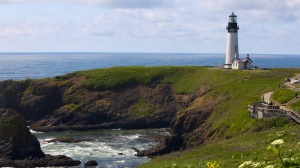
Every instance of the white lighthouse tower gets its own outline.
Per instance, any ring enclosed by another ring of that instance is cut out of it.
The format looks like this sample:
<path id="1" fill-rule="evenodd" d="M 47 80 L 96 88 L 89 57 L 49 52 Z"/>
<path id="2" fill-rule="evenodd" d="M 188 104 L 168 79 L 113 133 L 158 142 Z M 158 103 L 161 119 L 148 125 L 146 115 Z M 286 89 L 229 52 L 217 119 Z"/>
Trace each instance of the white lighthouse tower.
<path id="1" fill-rule="evenodd" d="M 239 55 L 238 38 L 238 33 L 239 27 L 237 23 L 237 16 L 232 12 L 233 13 L 229 16 L 229 20 L 227 28 L 228 32 L 227 41 L 226 58 L 224 66 L 224 68 L 232 68 L 232 61 L 235 59 L 239 59 Z"/>

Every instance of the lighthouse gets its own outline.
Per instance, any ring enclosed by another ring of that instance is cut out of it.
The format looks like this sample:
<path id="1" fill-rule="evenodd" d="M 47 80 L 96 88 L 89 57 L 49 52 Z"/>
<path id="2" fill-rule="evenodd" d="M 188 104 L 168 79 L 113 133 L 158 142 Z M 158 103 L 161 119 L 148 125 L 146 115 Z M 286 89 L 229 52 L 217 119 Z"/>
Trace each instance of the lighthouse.
<path id="1" fill-rule="evenodd" d="M 228 32 L 227 39 L 226 58 L 224 66 L 224 68 L 232 68 L 232 61 L 235 59 L 239 59 L 239 54 L 238 37 L 238 33 L 239 27 L 237 23 L 237 16 L 232 12 L 233 13 L 229 16 L 229 20 L 227 28 Z"/>

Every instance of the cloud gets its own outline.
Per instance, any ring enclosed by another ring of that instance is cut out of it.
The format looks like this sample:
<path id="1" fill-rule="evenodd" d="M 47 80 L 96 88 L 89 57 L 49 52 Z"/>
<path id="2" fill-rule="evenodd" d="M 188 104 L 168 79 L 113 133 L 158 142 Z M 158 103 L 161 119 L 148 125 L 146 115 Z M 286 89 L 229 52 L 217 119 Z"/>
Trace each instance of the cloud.
<path id="1" fill-rule="evenodd" d="M 297 29 L 300 25 L 300 0 L 273 0 L 271 1 L 261 0 L 149 0 L 36 0 L 5 0 L 0 2 L 1 11 L 0 34 L 1 37 L 32 37 L 35 39 L 51 38 L 58 43 L 78 42 L 78 46 L 88 43 L 96 48 L 100 44 L 109 44 L 118 48 L 122 41 L 124 46 L 136 46 L 143 42 L 150 46 L 146 49 L 157 48 L 164 48 L 164 46 L 181 46 L 177 48 L 186 48 L 190 49 L 193 42 L 195 47 L 194 50 L 200 51 L 200 48 L 219 48 L 212 46 L 225 45 L 226 41 L 226 28 L 228 17 L 233 11 L 237 15 L 240 28 L 240 39 L 246 46 L 250 45 L 255 49 L 263 46 L 262 43 L 271 43 L 277 39 L 280 39 L 282 43 L 293 41 L 298 41 L 294 38 L 300 35 Z M 218 50 L 212 52 L 222 52 L 224 48 Z"/>
<path id="2" fill-rule="evenodd" d="M 17 3 L 78 3 L 91 5 L 95 5 L 100 7 L 117 8 L 148 8 L 165 7 L 169 6 L 174 3 L 173 2 L 172 0 L 63 0 L 59 1 L 49 0 L 2 0 L 0 3 L 4 4 Z"/>
<path id="3" fill-rule="evenodd" d="M 166 6 L 172 2 L 171 0 L 102 0 L 98 1 L 94 0 L 78 0 L 79 2 L 84 3 L 89 3 L 98 5 L 106 7 L 119 8 L 147 8 L 162 7 Z"/>
<path id="4" fill-rule="evenodd" d="M 60 31 L 60 29 L 59 25 L 52 25 L 41 23 L 37 23 L 24 21 L 24 22 L 13 23 L 11 22 L 7 22 L 4 24 L 0 26 L 1 31 L 0 32 L 0 37 L 12 38 L 17 37 L 30 37 L 34 38 L 39 37 L 44 37 L 50 35 L 52 35 Z"/>

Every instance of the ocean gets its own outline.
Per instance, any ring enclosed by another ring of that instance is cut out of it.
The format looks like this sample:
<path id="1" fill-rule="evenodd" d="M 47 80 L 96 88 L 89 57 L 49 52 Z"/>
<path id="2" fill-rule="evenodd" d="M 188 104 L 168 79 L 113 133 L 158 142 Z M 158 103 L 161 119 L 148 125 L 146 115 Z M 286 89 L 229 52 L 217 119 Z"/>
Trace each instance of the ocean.
<path id="1" fill-rule="evenodd" d="M 18 80 L 29 78 L 35 79 L 36 78 L 44 78 L 57 76 L 76 71 L 100 68 L 106 68 L 116 66 L 217 66 L 225 62 L 225 54 L 183 53 L 0 53 L 0 81 L 9 79 Z M 250 54 L 250 58 L 254 61 L 253 65 L 262 68 L 300 68 L 300 55 L 287 55 L 265 54 Z M 240 57 L 246 57 L 246 54 L 241 54 Z"/>
<path id="2" fill-rule="evenodd" d="M 65 155 L 70 157 L 76 160 L 80 160 L 82 163 L 80 167 L 84 167 L 84 163 L 90 160 L 94 160 L 98 162 L 98 167 L 105 168 L 132 168 L 137 166 L 150 160 L 149 158 L 143 157 L 139 157 L 135 156 L 136 152 L 131 148 L 136 148 L 140 150 L 144 150 L 149 148 L 157 143 L 156 136 L 166 136 L 169 132 L 165 129 L 158 129 L 136 130 L 130 130 L 114 129 L 112 130 L 105 130 L 83 131 L 82 132 L 76 131 L 54 132 L 40 133 L 32 131 L 35 134 L 39 141 L 42 149 L 44 153 L 54 155 Z M 76 143 L 68 143 L 56 142 L 48 143 L 47 141 L 60 136 L 67 136 L 71 137 L 75 139 L 90 139 L 93 141 L 88 141 Z"/>
<path id="3" fill-rule="evenodd" d="M 17 80 L 43 78 L 58 76 L 76 71 L 93 69 L 98 68 L 105 68 L 117 66 L 218 66 L 225 61 L 225 54 L 183 53 L 0 53 L 0 81 L 7 80 Z M 99 167 L 112 168 L 118 167 L 122 168 L 125 167 L 132 168 L 150 160 L 147 158 L 139 158 L 135 156 L 135 152 L 131 148 L 145 149 L 149 148 L 157 142 L 153 135 L 165 135 L 168 133 L 165 129 L 143 130 L 126 130 L 118 129 L 116 130 L 100 130 L 80 132 L 73 131 L 40 133 L 34 132 L 41 144 L 42 149 L 45 153 L 53 155 L 63 154 L 82 161 L 81 168 L 85 162 L 92 159 L 98 161 Z M 300 55 L 283 55 L 261 54 L 250 54 L 250 58 L 254 61 L 253 65 L 262 68 L 300 68 Z M 53 138 L 58 137 L 63 135 L 68 135 L 75 138 L 93 139 L 93 141 L 70 144 L 57 142 L 55 143 L 47 143 L 46 141 Z M 242 53 L 240 57 L 244 57 L 247 55 Z"/>

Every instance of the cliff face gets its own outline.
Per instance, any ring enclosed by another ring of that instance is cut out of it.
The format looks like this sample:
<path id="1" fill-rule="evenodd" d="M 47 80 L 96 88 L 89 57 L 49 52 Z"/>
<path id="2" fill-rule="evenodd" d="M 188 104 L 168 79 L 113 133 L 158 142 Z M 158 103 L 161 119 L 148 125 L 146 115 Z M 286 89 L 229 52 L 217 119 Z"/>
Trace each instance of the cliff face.
<path id="1" fill-rule="evenodd" d="M 167 153 L 176 150 L 189 148 L 200 144 L 206 140 L 210 131 L 210 126 L 205 123 L 206 119 L 211 115 L 216 105 L 221 101 L 225 100 L 227 95 L 218 95 L 206 98 L 206 94 L 210 92 L 212 88 L 202 85 L 195 93 L 189 94 L 176 94 L 173 89 L 173 86 L 169 83 L 154 82 L 148 85 L 142 84 L 133 84 L 107 89 L 97 90 L 88 88 L 83 84 L 87 79 L 82 76 L 74 76 L 66 79 L 46 79 L 19 81 L 8 81 L 0 82 L 0 88 L 3 92 L 0 93 L 0 108 L 12 108 L 17 110 L 31 125 L 31 129 L 39 131 L 87 130 L 92 129 L 126 128 L 131 129 L 171 127 L 171 135 L 164 140 L 158 147 L 139 153 L 141 155 L 154 155 Z"/>
<path id="2" fill-rule="evenodd" d="M 28 121 L 32 122 L 37 121 L 53 111 L 55 109 L 61 104 L 61 97 L 60 88 L 56 85 L 43 80 L 38 81 L 25 80 L 27 81 L 6 81 L 0 82 L 0 90 L 1 88 L 0 97 L 0 108 L 12 108 L 16 110 Z"/>
<path id="3" fill-rule="evenodd" d="M 27 127 L 25 120 L 15 111 L 11 109 L 0 109 L 0 166 L 26 167 L 47 166 L 75 166 L 80 164 L 80 161 L 75 161 L 65 156 L 55 156 L 45 155 L 42 151 L 39 143 L 36 137 L 32 135 Z"/>
<path id="4" fill-rule="evenodd" d="M 138 152 L 138 156 L 153 156 L 165 154 L 172 152 L 172 151 L 183 150 L 197 146 L 204 143 L 211 135 L 211 126 L 207 120 L 212 114 L 219 103 L 230 98 L 225 94 L 215 95 L 207 97 L 206 98 L 206 94 L 212 90 L 206 86 L 201 86 L 196 93 L 192 96 L 193 98 L 187 106 L 187 107 L 178 112 L 171 122 L 171 131 L 170 135 L 156 146 L 145 151 Z"/>
<path id="5" fill-rule="evenodd" d="M 191 148 L 203 143 L 235 136 L 251 127 L 251 123 L 248 122 L 249 116 L 245 108 L 249 102 L 256 101 L 257 96 L 271 86 L 275 88 L 279 87 L 273 83 L 279 83 L 283 77 L 290 73 L 285 71 L 278 73 L 266 71 L 253 73 L 249 71 L 227 71 L 197 67 L 118 67 L 112 68 L 78 72 L 55 78 L 19 81 L 6 81 L 0 82 L 0 108 L 12 108 L 18 111 L 30 124 L 32 129 L 39 131 L 50 131 L 122 128 L 148 128 L 171 127 L 171 135 L 155 148 L 139 154 L 144 155 L 151 155 L 167 153 L 174 150 Z"/>
<path id="6" fill-rule="evenodd" d="M 1 157 L 11 157 L 12 159 L 25 158 L 29 156 L 35 156 L 40 157 L 44 156 L 44 153 L 42 152 L 38 141 L 29 131 L 24 120 L 23 119 L 18 113 L 11 109 L 0 109 L 0 141 L 2 142 L 1 151 L 0 153 Z"/>
<path id="7" fill-rule="evenodd" d="M 37 80 L 15 81 L 8 81 L 0 82 L 0 88 L 2 91 L 0 94 L 0 108 L 12 108 L 17 110 L 28 122 L 33 123 L 30 128 L 40 131 L 55 131 L 72 129 L 73 130 L 82 130 L 102 128 L 154 128 L 169 127 L 171 121 L 176 114 L 188 100 L 182 100 L 174 93 L 171 85 L 167 83 L 153 83 L 149 85 L 131 85 L 103 90 L 95 90 L 86 88 L 82 83 L 87 79 L 80 77 L 74 77 L 67 80 L 43 79 Z"/>

